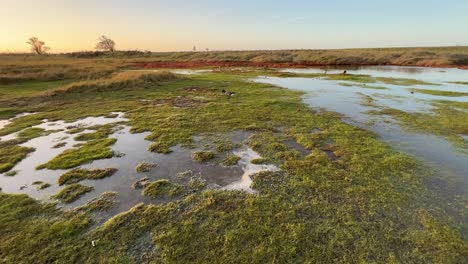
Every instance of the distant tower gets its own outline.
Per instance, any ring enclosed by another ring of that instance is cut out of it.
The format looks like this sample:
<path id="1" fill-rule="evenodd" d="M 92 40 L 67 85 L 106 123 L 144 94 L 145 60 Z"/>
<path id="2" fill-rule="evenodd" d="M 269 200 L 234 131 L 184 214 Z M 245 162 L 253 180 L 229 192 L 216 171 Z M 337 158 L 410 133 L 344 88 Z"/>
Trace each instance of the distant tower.
<path id="1" fill-rule="evenodd" d="M 193 51 L 196 52 L 196 46 L 193 46 Z"/>

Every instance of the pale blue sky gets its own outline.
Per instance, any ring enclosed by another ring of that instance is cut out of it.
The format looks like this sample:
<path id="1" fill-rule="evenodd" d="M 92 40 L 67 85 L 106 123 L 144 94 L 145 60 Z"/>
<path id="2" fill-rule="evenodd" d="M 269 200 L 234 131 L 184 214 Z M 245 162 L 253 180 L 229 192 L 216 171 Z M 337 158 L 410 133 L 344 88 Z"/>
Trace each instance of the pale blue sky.
<path id="1" fill-rule="evenodd" d="M 239 0 L 235 1 L 205 0 L 191 1 L 173 0 L 169 1 L 131 0 L 0 0 L 0 51 L 22 51 L 28 49 L 25 40 L 31 36 L 36 36 L 44 40 L 57 52 L 73 50 L 92 50 L 99 35 L 104 34 L 114 39 L 120 49 L 134 49 L 159 51 L 188 50 L 195 45 L 200 49 L 208 48 L 212 50 L 241 49 L 349 48 L 370 47 L 468 45 L 468 0 L 395 0 L 313 1 L 298 0 L 284 1 L 253 1 Z"/>

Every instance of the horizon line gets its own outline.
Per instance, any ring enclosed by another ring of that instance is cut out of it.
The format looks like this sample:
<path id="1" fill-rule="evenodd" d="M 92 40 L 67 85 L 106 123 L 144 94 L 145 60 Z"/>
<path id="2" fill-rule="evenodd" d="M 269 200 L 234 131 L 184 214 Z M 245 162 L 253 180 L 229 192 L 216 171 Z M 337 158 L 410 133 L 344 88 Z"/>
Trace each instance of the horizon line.
<path id="1" fill-rule="evenodd" d="M 436 46 L 402 46 L 380 47 L 370 47 L 348 48 L 295 48 L 273 49 L 235 49 L 213 50 L 203 50 L 203 49 L 194 51 L 192 50 L 186 50 L 164 51 L 145 50 L 135 49 L 128 49 L 116 50 L 115 52 L 137 51 L 139 52 L 162 53 L 179 53 L 186 52 L 195 53 L 218 52 L 239 52 L 280 51 L 312 51 L 335 50 L 355 50 L 378 49 L 405 49 L 428 48 L 449 48 L 460 47 L 462 48 L 467 47 L 468 49 L 468 44 L 466 45 L 458 45 Z M 59 52 L 49 52 L 46 54 L 53 55 L 60 55 L 73 53 L 88 52 L 95 52 L 112 53 L 110 52 L 92 49 L 88 50 L 84 49 L 85 50 L 78 50 Z M 0 51 L 0 54 L 4 55 L 6 54 L 17 55 L 21 55 L 32 54 L 32 52 L 20 51 Z"/>

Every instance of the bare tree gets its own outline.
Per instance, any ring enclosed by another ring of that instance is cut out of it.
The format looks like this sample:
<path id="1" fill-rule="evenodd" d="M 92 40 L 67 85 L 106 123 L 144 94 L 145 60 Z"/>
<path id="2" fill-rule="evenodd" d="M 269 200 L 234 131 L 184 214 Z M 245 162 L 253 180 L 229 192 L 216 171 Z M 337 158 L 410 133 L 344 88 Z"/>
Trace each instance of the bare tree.
<path id="1" fill-rule="evenodd" d="M 96 49 L 101 50 L 110 51 L 108 52 L 113 52 L 116 50 L 115 47 L 116 44 L 115 43 L 112 39 L 110 39 L 103 35 L 99 39 L 99 41 L 96 46 Z"/>
<path id="2" fill-rule="evenodd" d="M 36 54 L 41 55 L 46 54 L 49 49 L 50 51 L 50 48 L 46 46 L 45 47 L 45 42 L 41 41 L 36 37 L 31 37 L 27 42 L 31 47 L 31 51 Z"/>

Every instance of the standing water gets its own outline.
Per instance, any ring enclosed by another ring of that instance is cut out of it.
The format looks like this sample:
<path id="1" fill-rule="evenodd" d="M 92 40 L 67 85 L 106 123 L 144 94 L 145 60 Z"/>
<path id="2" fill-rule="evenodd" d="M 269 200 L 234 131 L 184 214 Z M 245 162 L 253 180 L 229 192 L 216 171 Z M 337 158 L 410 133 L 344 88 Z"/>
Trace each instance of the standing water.
<path id="1" fill-rule="evenodd" d="M 430 113 L 433 108 L 432 103 L 439 100 L 459 102 L 468 102 L 468 96 L 455 97 L 439 96 L 420 93 L 411 93 L 409 89 L 416 87 L 392 85 L 381 83 L 372 84 L 384 88 L 380 89 L 363 88 L 361 84 L 339 81 L 327 80 L 320 78 L 294 78 L 260 77 L 253 81 L 271 84 L 304 92 L 303 101 L 313 108 L 326 110 L 341 113 L 347 123 L 378 133 L 380 139 L 391 144 L 395 149 L 413 155 L 435 170 L 439 176 L 444 177 L 456 182 L 461 182 L 460 191 L 466 195 L 466 187 L 468 187 L 468 156 L 456 146 L 442 137 L 433 134 L 420 132 L 411 132 L 400 127 L 395 120 L 388 116 L 378 116 L 369 114 L 369 111 L 384 108 L 392 108 L 407 112 L 419 112 Z M 365 67 L 348 70 L 348 74 L 363 74 L 378 77 L 403 78 L 415 79 L 436 85 L 417 85 L 417 88 L 449 91 L 468 92 L 468 86 L 455 83 L 468 81 L 468 71 L 456 69 L 441 69 L 410 67 Z M 284 72 L 305 73 L 324 73 L 323 69 L 290 69 L 280 70 Z M 343 69 L 338 70 L 328 70 L 327 73 L 342 73 Z M 371 98 L 372 104 L 365 104 L 365 98 Z M 466 135 L 460 135 L 466 140 Z"/>

